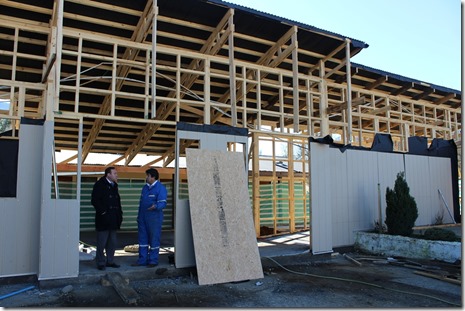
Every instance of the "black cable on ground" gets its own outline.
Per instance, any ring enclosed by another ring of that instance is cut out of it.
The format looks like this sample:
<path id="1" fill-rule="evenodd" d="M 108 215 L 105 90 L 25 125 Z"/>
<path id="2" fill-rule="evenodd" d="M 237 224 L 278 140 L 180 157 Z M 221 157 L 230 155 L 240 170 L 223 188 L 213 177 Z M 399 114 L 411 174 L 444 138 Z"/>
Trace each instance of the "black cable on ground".
<path id="1" fill-rule="evenodd" d="M 461 305 L 432 296 L 427 295 L 419 293 L 405 291 L 388 288 L 383 286 L 371 283 L 356 280 L 336 277 L 318 275 L 300 272 L 291 270 L 285 267 L 280 264 L 275 260 L 269 257 L 262 257 L 268 259 L 272 261 L 280 267 L 287 271 L 291 273 L 307 276 L 310 276 L 320 278 L 336 280 L 341 281 L 352 282 L 366 285 L 378 288 L 392 291 L 407 294 L 415 295 L 429 298 L 442 302 L 455 306 L 461 307 Z"/>

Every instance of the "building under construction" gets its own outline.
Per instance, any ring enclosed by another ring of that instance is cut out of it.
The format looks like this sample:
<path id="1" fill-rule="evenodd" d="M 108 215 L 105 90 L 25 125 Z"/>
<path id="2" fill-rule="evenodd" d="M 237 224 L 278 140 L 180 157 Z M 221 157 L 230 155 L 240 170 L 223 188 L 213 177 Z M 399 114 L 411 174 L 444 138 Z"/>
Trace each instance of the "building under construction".
<path id="1" fill-rule="evenodd" d="M 458 182 L 461 178 L 461 91 L 424 82 L 351 62 L 351 58 L 368 47 L 367 43 L 322 29 L 219 0 L 157 0 L 135 1 L 111 0 L 0 0 L 0 145 L 1 188 L 0 208 L 0 249 L 15 249 L 15 256 L 0 254 L 0 276 L 36 274 L 42 279 L 73 276 L 76 260 L 73 254 L 80 230 L 93 230 L 94 212 L 89 199 L 92 185 L 109 164 L 117 167 L 125 214 L 123 230 L 136 230 L 138 200 L 147 167 L 156 167 L 170 194 L 170 201 L 165 216 L 164 229 L 175 230 L 178 207 L 188 199 L 186 167 L 183 163 L 187 149 L 222 148 L 227 151 L 243 152 L 256 237 L 312 229 L 312 186 L 316 187 L 319 180 L 311 178 L 310 142 L 328 139 L 331 144 L 366 150 L 373 149 L 380 137 L 387 138 L 391 145 L 387 151 L 397 154 L 409 154 L 418 139 L 422 155 L 428 156 L 432 146 L 446 142 L 456 148 L 455 158 L 444 164 L 453 183 L 438 192 L 452 217 L 448 221 L 460 221 Z M 209 134 L 227 137 L 216 146 Z M 430 224 L 435 215 L 429 215 L 420 225 Z M 394 180 L 396 171 L 391 173 L 389 183 Z M 363 227 L 374 220 L 365 219 Z"/>

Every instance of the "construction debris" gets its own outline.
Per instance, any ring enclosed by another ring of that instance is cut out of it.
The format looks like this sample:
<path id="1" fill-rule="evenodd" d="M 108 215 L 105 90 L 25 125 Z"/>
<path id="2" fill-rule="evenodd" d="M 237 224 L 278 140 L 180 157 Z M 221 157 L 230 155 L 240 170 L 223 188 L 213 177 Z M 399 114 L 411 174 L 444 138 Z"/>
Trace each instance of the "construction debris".
<path id="1" fill-rule="evenodd" d="M 388 257 L 386 258 L 369 256 L 351 257 L 346 254 L 342 255 L 352 262 L 360 266 L 362 265 L 360 261 L 369 261 L 373 264 L 380 264 L 387 265 L 387 264 L 411 269 L 415 270 L 413 273 L 424 276 L 429 277 L 448 282 L 454 284 L 461 285 L 461 267 L 460 263 L 456 264 L 446 264 L 438 262 L 438 265 L 429 265 L 407 259 L 399 258 Z"/>
<path id="2" fill-rule="evenodd" d="M 415 274 L 421 275 L 448 282 L 454 284 L 461 285 L 461 280 L 459 279 L 452 278 L 447 276 L 443 276 L 432 273 L 430 273 L 422 271 L 414 271 Z"/>
<path id="3" fill-rule="evenodd" d="M 352 262 L 358 265 L 358 266 L 362 266 L 362 263 L 354 259 L 346 254 L 343 255 L 343 256 Z"/>
<path id="4" fill-rule="evenodd" d="M 132 245 L 126 245 L 124 248 L 124 250 L 125 252 L 138 253 L 139 247 L 139 245 L 138 244 L 134 244 Z"/>
<path id="5" fill-rule="evenodd" d="M 130 286 L 128 280 L 123 278 L 121 274 L 117 272 L 107 273 L 106 277 L 109 282 L 114 287 L 116 291 L 125 303 L 133 305 L 137 304 L 137 303 L 140 298 L 136 291 Z M 103 278 L 102 281 L 103 284 Z"/>

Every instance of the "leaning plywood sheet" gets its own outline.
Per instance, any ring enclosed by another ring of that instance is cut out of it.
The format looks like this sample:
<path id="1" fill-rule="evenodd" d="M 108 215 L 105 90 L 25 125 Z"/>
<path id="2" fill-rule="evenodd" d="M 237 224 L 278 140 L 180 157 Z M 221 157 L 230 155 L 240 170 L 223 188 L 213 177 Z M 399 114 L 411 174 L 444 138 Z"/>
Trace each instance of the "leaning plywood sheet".
<path id="1" fill-rule="evenodd" d="M 250 205 L 243 153 L 211 150 L 186 149 L 186 160 L 190 206 L 191 219 L 198 280 L 200 285 L 212 284 L 263 278 L 263 273 L 254 229 L 252 211 Z"/>

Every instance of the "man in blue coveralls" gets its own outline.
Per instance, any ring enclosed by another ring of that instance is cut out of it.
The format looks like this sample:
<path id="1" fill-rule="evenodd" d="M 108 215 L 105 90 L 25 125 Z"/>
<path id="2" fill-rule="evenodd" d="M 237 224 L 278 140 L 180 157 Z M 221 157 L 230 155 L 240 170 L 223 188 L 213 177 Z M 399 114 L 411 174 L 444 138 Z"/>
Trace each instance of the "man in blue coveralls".
<path id="1" fill-rule="evenodd" d="M 139 257 L 137 263 L 133 264 L 133 266 L 141 266 L 154 267 L 158 265 L 160 242 L 160 238 L 162 229 L 163 217 L 163 210 L 167 204 L 167 192 L 165 187 L 159 180 L 159 174 L 157 170 L 153 168 L 146 170 L 146 185 L 142 188 L 137 219 L 138 227 Z"/>

